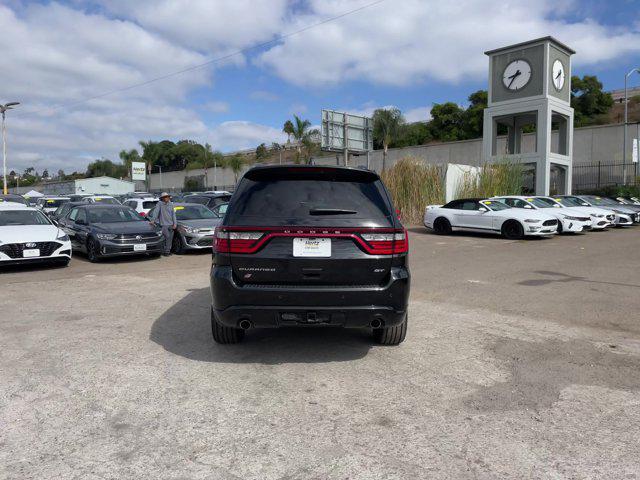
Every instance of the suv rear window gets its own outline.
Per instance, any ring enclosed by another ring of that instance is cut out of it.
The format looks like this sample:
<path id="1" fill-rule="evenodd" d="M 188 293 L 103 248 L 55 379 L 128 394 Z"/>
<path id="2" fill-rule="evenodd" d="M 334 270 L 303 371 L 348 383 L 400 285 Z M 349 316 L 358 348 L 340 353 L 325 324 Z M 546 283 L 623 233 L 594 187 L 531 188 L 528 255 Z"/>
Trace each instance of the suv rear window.
<path id="1" fill-rule="evenodd" d="M 159 202 L 157 201 L 143 201 L 142 204 L 143 209 L 151 209 Z"/>
<path id="2" fill-rule="evenodd" d="M 267 169 L 249 173 L 244 177 L 230 206 L 227 216 L 232 223 L 235 216 L 248 217 L 288 218 L 329 217 L 347 219 L 355 218 L 378 219 L 390 216 L 390 210 L 382 184 L 375 174 L 364 171 L 321 168 L 290 168 L 271 171 Z"/>

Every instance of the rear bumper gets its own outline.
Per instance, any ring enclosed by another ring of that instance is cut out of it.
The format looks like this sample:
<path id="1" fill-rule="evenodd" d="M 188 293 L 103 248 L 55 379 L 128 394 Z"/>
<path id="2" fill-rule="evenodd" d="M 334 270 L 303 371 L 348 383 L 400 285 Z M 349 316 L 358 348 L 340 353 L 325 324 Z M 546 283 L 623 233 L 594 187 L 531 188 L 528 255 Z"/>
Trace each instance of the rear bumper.
<path id="1" fill-rule="evenodd" d="M 399 325 L 404 319 L 407 309 L 410 285 L 410 277 L 408 269 L 400 267 L 392 269 L 388 283 L 382 286 L 287 286 L 239 285 L 234 281 L 230 267 L 213 266 L 211 274 L 212 307 L 217 320 L 224 325 L 237 328 L 241 320 L 248 320 L 254 328 L 274 328 L 290 325 L 315 325 L 338 326 L 349 328 L 359 328 L 371 326 L 371 321 L 378 321 L 387 326 Z"/>

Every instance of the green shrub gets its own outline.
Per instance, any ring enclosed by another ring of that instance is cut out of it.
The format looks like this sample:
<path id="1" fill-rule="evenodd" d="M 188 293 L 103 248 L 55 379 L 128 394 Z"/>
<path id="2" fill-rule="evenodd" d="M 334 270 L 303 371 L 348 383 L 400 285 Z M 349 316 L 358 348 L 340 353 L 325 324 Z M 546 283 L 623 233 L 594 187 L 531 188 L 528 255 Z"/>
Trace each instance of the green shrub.
<path id="1" fill-rule="evenodd" d="M 618 185 L 611 185 L 602 187 L 595 189 L 591 189 L 580 191 L 581 194 L 594 195 L 609 197 L 618 197 L 616 196 L 632 197 L 630 196 L 640 197 L 640 178 L 635 186 L 631 185 L 624 186 Z"/>
<path id="2" fill-rule="evenodd" d="M 391 168 L 384 171 L 381 177 L 391 195 L 395 207 L 400 210 L 403 222 L 410 224 L 418 224 L 422 222 L 425 208 L 430 204 L 443 204 L 445 196 L 442 167 L 435 165 L 426 165 L 419 160 L 411 157 L 407 157 L 400 160 Z"/>
<path id="3" fill-rule="evenodd" d="M 495 163 L 486 163 L 482 165 L 477 173 L 473 172 L 467 172 L 459 183 L 456 190 L 456 198 L 490 197 L 500 195 L 518 195 L 522 193 L 523 183 L 523 168 L 521 164 L 507 161 L 502 161 Z"/>

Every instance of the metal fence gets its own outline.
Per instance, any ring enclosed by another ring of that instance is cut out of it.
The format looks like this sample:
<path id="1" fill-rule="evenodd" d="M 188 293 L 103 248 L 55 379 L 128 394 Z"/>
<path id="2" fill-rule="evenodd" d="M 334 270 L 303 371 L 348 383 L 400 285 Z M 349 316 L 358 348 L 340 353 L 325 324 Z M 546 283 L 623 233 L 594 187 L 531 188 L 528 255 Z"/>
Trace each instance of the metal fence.
<path id="1" fill-rule="evenodd" d="M 625 164 L 611 164 L 599 162 L 597 164 L 587 165 L 573 165 L 573 192 L 579 192 L 597 189 L 610 186 L 617 186 L 624 185 Z M 640 171 L 637 163 L 628 163 L 626 166 L 626 185 L 636 186 L 640 186 Z"/>

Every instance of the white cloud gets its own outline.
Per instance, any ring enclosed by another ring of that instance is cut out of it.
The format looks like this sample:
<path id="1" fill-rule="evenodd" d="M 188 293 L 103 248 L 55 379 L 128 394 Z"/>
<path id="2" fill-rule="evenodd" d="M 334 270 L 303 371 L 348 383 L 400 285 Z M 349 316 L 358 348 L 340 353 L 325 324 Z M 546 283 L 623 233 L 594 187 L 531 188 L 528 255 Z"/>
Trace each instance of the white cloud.
<path id="1" fill-rule="evenodd" d="M 211 112 L 216 113 L 225 113 L 229 112 L 230 108 L 229 103 L 222 101 L 213 101 L 205 103 L 201 107 L 201 109 Z"/>
<path id="2" fill-rule="evenodd" d="M 215 149 L 219 149 L 225 151 L 240 149 L 248 149 L 253 148 L 262 143 L 270 144 L 273 142 L 277 142 L 281 143 L 286 141 L 286 135 L 279 129 L 247 121 L 227 121 L 214 128 L 209 137 L 209 141 Z"/>
<path id="3" fill-rule="evenodd" d="M 424 122 L 428 121 L 431 117 L 430 113 L 431 109 L 430 107 L 416 107 L 403 112 L 404 117 L 407 122 Z"/>
<path id="4" fill-rule="evenodd" d="M 290 105 L 288 113 L 291 115 L 295 115 L 293 114 L 300 116 L 308 112 L 308 108 L 305 104 L 298 102 L 297 102 Z"/>
<path id="5" fill-rule="evenodd" d="M 283 79 L 298 85 L 323 85 L 355 80 L 390 85 L 409 85 L 431 80 L 446 82 L 458 82 L 470 78 L 477 79 L 486 76 L 488 61 L 483 52 L 489 49 L 552 34 L 578 51 L 574 63 L 584 65 L 615 59 L 632 52 L 640 52 L 640 32 L 617 29 L 599 24 L 592 20 L 571 21 L 559 19 L 577 2 L 550 0 L 515 0 L 488 4 L 485 0 L 461 0 L 454 2 L 435 0 L 403 0 L 402 2 L 388 1 L 289 38 L 261 55 L 257 63 L 269 68 Z M 365 4 L 364 0 L 310 0 L 305 14 L 298 15 L 293 21 L 292 31 Z"/>

